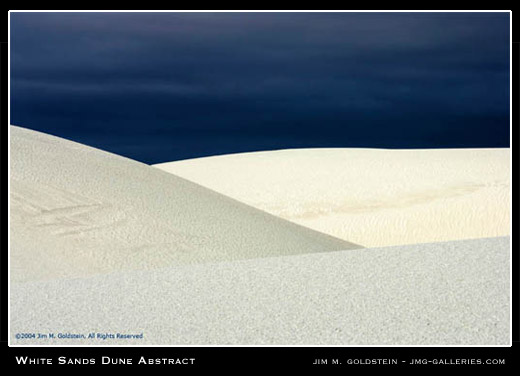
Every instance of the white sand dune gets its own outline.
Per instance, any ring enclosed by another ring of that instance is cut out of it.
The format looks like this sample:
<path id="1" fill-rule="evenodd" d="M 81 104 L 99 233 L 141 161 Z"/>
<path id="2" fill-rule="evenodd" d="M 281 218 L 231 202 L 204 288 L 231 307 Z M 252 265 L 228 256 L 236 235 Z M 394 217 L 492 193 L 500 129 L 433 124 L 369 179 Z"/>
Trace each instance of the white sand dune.
<path id="1" fill-rule="evenodd" d="M 302 149 L 247 153 L 201 158 L 155 165 L 161 169 L 175 174 L 265 211 L 298 224 L 369 247 L 510 235 L 510 149 L 443 149 L 421 150 L 347 149 Z"/>
<path id="2" fill-rule="evenodd" d="M 235 344 L 360 345 L 364 344 L 507 345 L 510 341 L 510 238 L 500 237 L 363 249 L 359 246 L 284 220 L 157 168 L 59 138 L 11 126 L 10 227 L 10 338 L 13 345 L 131 345 L 216 345 Z M 508 153 L 504 150 L 414 151 L 340 150 L 297 150 L 207 158 L 168 165 L 185 176 L 250 204 L 311 227 L 354 239 L 363 244 L 419 241 L 507 233 L 509 207 Z M 17 333 L 54 333 L 55 338 L 16 338 Z M 100 338 L 116 334 L 143 335 L 143 339 Z M 94 333 L 93 339 L 58 338 L 63 334 L 86 335 Z"/>
<path id="3" fill-rule="evenodd" d="M 76 277 L 119 270 L 145 269 L 190 263 L 231 260 L 359 248 L 355 245 L 289 222 L 243 204 L 210 190 L 147 165 L 77 143 L 18 127 L 11 126 L 10 223 L 11 281 L 23 281 L 64 277 Z"/>
<path id="4" fill-rule="evenodd" d="M 273 344 L 344 345 L 353 344 L 509 345 L 510 338 L 509 237 L 494 238 L 311 254 L 184 266 L 146 271 L 137 271 L 65 280 L 16 283 L 11 286 L 13 296 L 18 297 L 11 302 L 11 340 L 13 344 L 171 344 L 219 345 L 226 344 Z M 143 339 L 31 339 L 15 340 L 14 333 L 36 332 L 45 333 L 103 333 L 143 334 Z"/>

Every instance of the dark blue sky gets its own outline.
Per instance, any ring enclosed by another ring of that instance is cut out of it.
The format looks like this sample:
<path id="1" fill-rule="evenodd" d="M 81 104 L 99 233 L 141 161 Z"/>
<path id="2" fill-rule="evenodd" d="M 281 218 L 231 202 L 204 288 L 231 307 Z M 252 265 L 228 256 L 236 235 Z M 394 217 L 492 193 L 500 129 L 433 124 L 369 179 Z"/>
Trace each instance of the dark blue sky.
<path id="1" fill-rule="evenodd" d="M 11 123 L 67 138 L 148 163 L 152 163 L 219 154 L 282 148 L 329 147 L 433 148 L 440 147 L 509 147 L 509 13 L 11 13 Z"/>

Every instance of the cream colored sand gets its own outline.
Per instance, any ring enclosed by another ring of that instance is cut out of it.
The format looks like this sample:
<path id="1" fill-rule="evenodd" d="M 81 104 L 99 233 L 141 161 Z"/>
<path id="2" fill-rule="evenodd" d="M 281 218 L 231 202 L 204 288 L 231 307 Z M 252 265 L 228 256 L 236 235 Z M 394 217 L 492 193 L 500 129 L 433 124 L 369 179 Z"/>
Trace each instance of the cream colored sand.
<path id="1" fill-rule="evenodd" d="M 188 160 L 154 165 L 160 169 L 180 176 L 277 216 L 316 230 L 369 247 L 396 245 L 510 235 L 510 149 L 440 149 L 418 150 L 352 149 L 333 149 L 301 149 L 235 154 Z"/>
<path id="2" fill-rule="evenodd" d="M 359 247 L 352 244 L 289 222 L 243 204 L 203 187 L 141 163 L 56 137 L 12 126 L 10 143 L 11 149 L 10 202 L 10 261 L 12 282 L 67 277 L 77 277 L 120 270 L 147 269 L 176 265 L 339 250 Z"/>
<path id="3" fill-rule="evenodd" d="M 283 220 L 154 167 L 59 138 L 11 126 L 10 229 L 10 339 L 12 345 L 127 344 L 180 345 L 264 344 L 335 345 L 385 344 L 506 345 L 510 343 L 509 237 L 502 237 L 379 248 L 361 249 L 356 245 Z M 400 168 L 390 169 L 396 157 L 375 158 L 373 150 L 359 151 L 342 163 L 331 163 L 341 151 L 302 151 L 286 152 L 249 155 L 256 163 L 245 163 L 231 155 L 224 165 L 218 159 L 213 168 L 203 160 L 201 174 L 222 182 L 251 170 L 239 190 L 299 219 L 320 219 L 328 214 L 358 215 L 360 222 L 348 222 L 367 238 L 387 239 L 391 230 L 400 231 L 398 223 L 388 221 L 387 211 L 412 210 L 413 216 L 406 228 L 421 234 L 446 231 L 446 224 L 459 220 L 483 230 L 484 224 L 495 226 L 485 215 L 490 215 L 499 222 L 503 218 L 501 194 L 507 197 L 508 181 L 496 172 L 503 168 L 503 151 L 450 151 L 450 168 L 446 167 L 446 152 L 440 153 L 437 163 L 431 153 L 402 156 Z M 426 230 L 421 205 L 434 215 L 436 225 Z M 53 333 L 55 337 L 16 339 L 16 333 Z M 493 195 L 497 208 L 488 208 L 489 202 L 474 195 Z M 143 335 L 142 339 L 117 339 L 118 334 Z M 86 336 L 79 339 L 59 338 L 69 334 Z M 466 212 L 458 213 L 447 204 L 458 205 Z M 431 209 L 435 202 L 442 204 L 438 213 Z M 377 186 L 386 180 L 386 190 Z M 362 215 L 373 215 L 363 222 Z"/>
<path id="4" fill-rule="evenodd" d="M 99 275 L 85 278 L 11 284 L 11 294 L 17 299 L 11 299 L 11 340 L 13 344 L 54 345 L 80 344 L 112 345 L 117 344 L 214 345 L 233 344 L 256 345 L 262 344 L 337 345 L 510 345 L 509 237 L 323 253 L 316 253 L 208 264 L 188 265 L 170 268 Z M 15 339 L 15 333 L 55 333 L 55 339 Z M 143 334 L 143 339 L 97 338 L 98 334 Z M 59 339 L 59 333 L 84 334 L 85 339 Z M 94 339 L 87 338 L 88 333 L 94 333 Z"/>

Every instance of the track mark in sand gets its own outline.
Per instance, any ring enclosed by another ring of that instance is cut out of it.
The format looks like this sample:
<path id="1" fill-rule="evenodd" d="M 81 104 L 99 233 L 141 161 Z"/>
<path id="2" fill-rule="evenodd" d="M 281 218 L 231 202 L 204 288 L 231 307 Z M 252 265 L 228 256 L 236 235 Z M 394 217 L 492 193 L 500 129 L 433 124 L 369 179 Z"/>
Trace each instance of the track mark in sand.
<path id="1" fill-rule="evenodd" d="M 107 203 L 102 203 L 74 193 L 52 187 L 32 184 L 16 181 L 11 181 L 11 218 L 35 229 L 46 231 L 57 236 L 66 236 L 77 235 L 113 226 L 125 220 L 124 212 Z"/>
<path id="2" fill-rule="evenodd" d="M 483 188 L 507 188 L 508 185 L 502 182 L 494 182 L 491 184 L 480 184 L 448 187 L 444 189 L 424 191 L 392 198 L 387 200 L 382 200 L 366 201 L 362 203 L 355 203 L 346 202 L 341 204 L 326 202 L 303 203 L 300 207 L 295 206 L 288 210 L 286 206 L 271 207 L 267 206 L 263 209 L 269 212 L 276 213 L 283 218 L 294 219 L 307 219 L 335 213 L 348 213 L 353 214 L 370 212 L 383 209 L 392 209 L 419 205 L 433 201 L 449 199 L 463 196 L 471 194 Z"/>

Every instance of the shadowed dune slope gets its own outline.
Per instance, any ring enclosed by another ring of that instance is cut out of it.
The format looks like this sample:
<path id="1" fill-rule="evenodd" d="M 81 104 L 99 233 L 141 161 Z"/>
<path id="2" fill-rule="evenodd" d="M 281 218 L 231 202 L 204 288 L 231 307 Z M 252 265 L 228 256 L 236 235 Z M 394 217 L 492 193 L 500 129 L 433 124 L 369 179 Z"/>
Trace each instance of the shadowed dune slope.
<path id="1" fill-rule="evenodd" d="M 11 125 L 10 217 L 11 253 L 11 280 L 20 281 L 66 277 L 77 277 L 120 270 L 145 269 L 184 264 L 223 261 L 360 248 L 360 246 L 294 224 L 251 207 L 184 179 L 138 162 L 77 143 Z"/>

